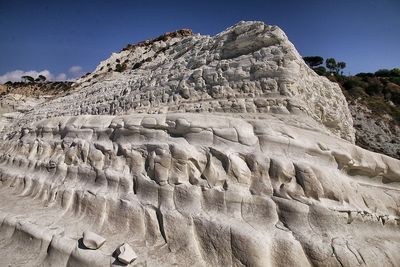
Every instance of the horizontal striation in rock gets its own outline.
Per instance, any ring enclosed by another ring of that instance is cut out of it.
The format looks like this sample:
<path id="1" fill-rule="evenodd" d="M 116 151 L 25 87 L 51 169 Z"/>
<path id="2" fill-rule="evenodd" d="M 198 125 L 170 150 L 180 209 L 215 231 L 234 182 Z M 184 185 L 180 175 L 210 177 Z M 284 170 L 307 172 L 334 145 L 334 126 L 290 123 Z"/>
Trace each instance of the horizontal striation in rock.
<path id="1" fill-rule="evenodd" d="M 31 128 L 27 128 L 1 144 L 0 167 L 0 189 L 5 201 L 0 205 L 2 218 L 0 245 L 5 251 L 35 242 L 30 262 L 63 266 L 103 266 L 109 264 L 113 249 L 123 242 L 129 242 L 140 257 L 146 258 L 147 264 L 211 266 L 231 265 L 272 266 L 286 265 L 309 266 L 351 266 L 356 264 L 372 266 L 379 261 L 388 265 L 398 263 L 399 225 L 399 162 L 389 157 L 366 151 L 342 140 L 310 129 L 287 125 L 276 119 L 267 121 L 189 114 L 159 114 L 151 115 L 59 117 L 40 121 Z M 108 239 L 101 249 L 92 253 L 72 245 L 87 228 L 97 232 Z M 34 214 L 26 215 L 29 209 L 35 210 Z M 380 242 L 387 235 L 387 242 Z"/>

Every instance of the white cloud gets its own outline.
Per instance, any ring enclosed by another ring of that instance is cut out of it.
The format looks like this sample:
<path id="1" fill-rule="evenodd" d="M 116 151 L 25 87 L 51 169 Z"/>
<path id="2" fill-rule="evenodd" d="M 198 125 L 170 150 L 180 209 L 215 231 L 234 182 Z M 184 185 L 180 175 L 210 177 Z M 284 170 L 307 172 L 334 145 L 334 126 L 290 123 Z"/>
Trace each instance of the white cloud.
<path id="1" fill-rule="evenodd" d="M 82 67 L 80 66 L 72 66 L 71 68 L 70 66 L 69 73 L 70 73 L 75 75 L 81 73 L 82 71 Z"/>
<path id="2" fill-rule="evenodd" d="M 21 81 L 21 77 L 24 76 L 30 76 L 34 78 L 36 78 L 40 75 L 41 75 L 45 76 L 48 80 L 52 80 L 54 77 L 54 76 L 50 71 L 46 70 L 39 71 L 29 70 L 31 71 L 13 70 L 15 71 L 8 72 L 3 75 L 0 76 L 0 83 L 5 83 L 8 81 L 16 82 L 17 81 Z"/>
<path id="3" fill-rule="evenodd" d="M 72 81 L 75 80 L 83 75 L 83 68 L 80 66 L 73 66 L 71 67 L 70 67 L 68 71 L 69 75 L 68 74 L 69 78 L 68 80 Z"/>
<path id="4" fill-rule="evenodd" d="M 63 81 L 67 80 L 67 75 L 65 73 L 62 73 L 58 74 L 55 78 L 55 80 L 59 81 Z"/>

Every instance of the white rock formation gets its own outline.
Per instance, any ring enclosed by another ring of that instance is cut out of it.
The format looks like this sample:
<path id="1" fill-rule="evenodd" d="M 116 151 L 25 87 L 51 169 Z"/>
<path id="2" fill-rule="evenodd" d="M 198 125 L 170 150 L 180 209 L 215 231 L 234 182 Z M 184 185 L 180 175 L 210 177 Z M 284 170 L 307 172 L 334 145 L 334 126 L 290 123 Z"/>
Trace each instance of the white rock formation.
<path id="1" fill-rule="evenodd" d="M 102 62 L 91 75 L 78 80 L 78 91 L 68 96 L 59 98 L 49 102 L 25 117 L 24 122 L 45 118 L 49 116 L 72 115 L 109 115 L 139 113 L 163 113 L 188 112 L 227 113 L 253 115 L 266 114 L 295 114 L 306 115 L 321 123 L 321 130 L 325 128 L 330 132 L 347 140 L 354 141 L 354 133 L 351 116 L 345 99 L 337 85 L 318 75 L 308 68 L 282 30 L 275 26 L 269 26 L 259 22 L 242 22 L 213 37 L 199 35 L 178 37 L 171 33 L 159 41 L 148 42 L 143 45 L 132 46 Z M 113 71 L 118 64 L 127 70 L 121 73 Z"/>
<path id="2" fill-rule="evenodd" d="M 129 244 L 124 243 L 118 248 L 116 252 L 118 256 L 117 257 L 119 261 L 125 264 L 129 264 L 135 260 L 137 259 L 137 255 Z"/>
<path id="3" fill-rule="evenodd" d="M 83 232 L 83 237 L 82 241 L 84 246 L 89 249 L 97 249 L 99 248 L 105 243 L 106 239 L 101 236 L 97 234 L 87 230 L 88 231 Z"/>
<path id="4" fill-rule="evenodd" d="M 400 262 L 400 186 L 400 161 L 355 146 L 351 117 L 344 98 L 338 86 L 317 75 L 307 67 L 280 29 L 257 22 L 242 22 L 214 37 L 196 36 L 175 33 L 127 49 L 100 64 L 96 71 L 78 82 L 77 91 L 67 96 L 49 101 L 3 128 L 4 139 L 0 145 L 0 266 L 106 266 L 114 264 L 111 256 L 121 242 L 133 244 L 138 257 L 134 264 L 153 266 L 398 266 Z M 84 229 L 91 229 L 108 240 L 99 250 L 79 249 L 77 240 Z M 121 72 L 107 72 L 106 67 L 115 68 L 117 58 L 127 69 Z"/>

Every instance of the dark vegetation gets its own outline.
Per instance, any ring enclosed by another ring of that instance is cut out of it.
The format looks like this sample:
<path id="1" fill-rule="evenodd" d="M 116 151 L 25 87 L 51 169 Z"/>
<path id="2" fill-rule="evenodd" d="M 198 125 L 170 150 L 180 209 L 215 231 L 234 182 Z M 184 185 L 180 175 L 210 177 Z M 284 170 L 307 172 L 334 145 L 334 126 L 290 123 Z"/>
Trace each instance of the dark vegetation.
<path id="1" fill-rule="evenodd" d="M 38 75 L 38 77 L 36 79 L 30 76 L 26 75 L 21 77 L 21 83 L 45 83 L 47 78 L 43 75 Z M 14 83 L 10 81 L 9 81 L 4 84 L 6 85 L 11 85 Z"/>
<path id="2" fill-rule="evenodd" d="M 127 66 L 124 62 L 123 64 L 118 63 L 116 66 L 115 71 L 120 72 L 124 72 L 122 71 L 126 70 Z M 117 58 L 117 62 L 119 61 Z"/>
<path id="3" fill-rule="evenodd" d="M 342 71 L 346 66 L 345 62 L 337 62 L 332 58 L 325 59 L 325 66 L 322 65 L 324 61 L 322 57 L 316 56 L 302 58 L 318 75 L 325 76 L 330 80 L 339 84 L 349 103 L 350 103 L 356 100 L 366 106 L 372 111 L 374 115 L 380 116 L 386 114 L 390 115 L 396 123 L 400 125 L 400 68 L 395 68 L 390 70 L 386 69 L 382 69 L 372 73 L 359 73 L 353 76 L 344 76 Z"/>
<path id="4" fill-rule="evenodd" d="M 48 81 L 44 82 L 36 82 L 35 80 L 32 82 L 8 82 L 4 84 L 4 85 L 0 87 L 0 97 L 9 94 L 19 94 L 29 96 L 33 96 L 50 95 L 52 96 L 61 95 L 69 92 L 73 86 L 73 82 L 59 81 L 52 82 Z"/>
<path id="5" fill-rule="evenodd" d="M 379 70 L 374 73 L 360 73 L 354 76 L 338 76 L 328 77 L 330 80 L 338 82 L 341 86 L 345 95 L 348 100 L 353 100 L 357 99 L 368 107 L 374 114 L 379 115 L 390 114 L 396 122 L 400 125 L 400 69 L 394 69 L 392 70 Z M 388 73 L 388 72 L 392 74 L 382 76 L 382 73 Z"/>
<path id="6" fill-rule="evenodd" d="M 336 59 L 332 58 L 327 58 L 325 61 L 325 66 L 327 67 L 322 66 L 324 60 L 322 57 L 318 56 L 312 56 L 308 57 L 303 58 L 306 63 L 318 74 L 321 75 L 334 74 L 339 75 L 337 74 L 343 75 L 343 71 L 342 70 L 346 67 L 346 63 L 344 62 L 336 62 Z"/>
<path id="7" fill-rule="evenodd" d="M 26 75 L 21 77 L 21 81 L 15 82 L 8 81 L 4 85 L 0 87 L 0 97 L 9 94 L 19 94 L 29 96 L 35 96 L 46 95 L 55 96 L 64 94 L 69 92 L 73 85 L 73 82 L 63 81 L 47 81 L 47 78 L 43 75 L 39 75 L 36 78 Z M 87 76 L 88 74 L 84 75 Z"/>
<path id="8" fill-rule="evenodd" d="M 193 32 L 189 29 L 182 29 L 172 32 L 168 32 L 154 39 L 144 41 L 134 44 L 128 44 L 124 49 L 123 47 L 122 51 L 129 50 L 133 50 L 137 47 L 149 46 L 158 41 L 166 41 L 172 38 L 179 37 L 189 36 L 193 35 Z"/>

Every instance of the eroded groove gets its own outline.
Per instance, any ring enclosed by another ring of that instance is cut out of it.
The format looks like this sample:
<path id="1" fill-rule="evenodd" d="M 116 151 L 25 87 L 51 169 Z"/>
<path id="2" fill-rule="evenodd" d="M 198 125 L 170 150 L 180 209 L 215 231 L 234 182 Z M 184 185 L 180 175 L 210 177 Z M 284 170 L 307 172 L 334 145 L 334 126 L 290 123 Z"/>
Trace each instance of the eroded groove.
<path id="1" fill-rule="evenodd" d="M 162 211 L 161 213 L 160 209 L 156 209 L 156 215 L 159 228 L 161 234 L 165 242 L 167 243 L 167 239 L 166 237 L 164 225 Z"/>

